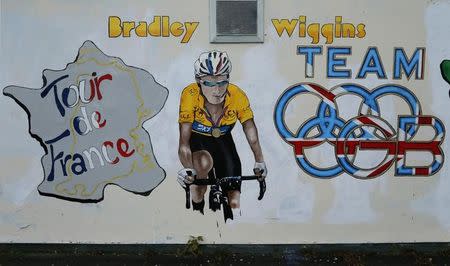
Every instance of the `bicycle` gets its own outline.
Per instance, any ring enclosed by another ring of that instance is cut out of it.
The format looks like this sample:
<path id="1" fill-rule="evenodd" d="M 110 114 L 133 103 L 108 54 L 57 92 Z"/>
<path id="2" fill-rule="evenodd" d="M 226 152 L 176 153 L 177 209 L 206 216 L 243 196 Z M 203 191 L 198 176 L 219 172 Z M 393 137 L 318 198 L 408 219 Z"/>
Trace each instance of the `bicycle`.
<path id="1" fill-rule="evenodd" d="M 217 178 L 200 179 L 196 179 L 190 184 L 185 187 L 186 199 L 186 209 L 190 209 L 191 204 L 190 203 L 191 199 L 190 194 L 190 185 L 202 185 L 211 186 L 210 188 L 209 201 L 210 209 L 214 211 L 220 210 L 222 205 L 225 223 L 229 219 L 233 220 L 233 214 L 230 206 L 228 203 L 228 198 L 223 192 L 220 185 L 221 183 L 230 181 L 230 179 L 238 179 L 242 181 L 258 180 L 259 184 L 259 193 L 258 200 L 262 200 L 264 196 L 266 189 L 266 184 L 264 179 L 260 180 L 261 176 L 255 175 L 249 176 L 225 177 L 219 179 Z"/>

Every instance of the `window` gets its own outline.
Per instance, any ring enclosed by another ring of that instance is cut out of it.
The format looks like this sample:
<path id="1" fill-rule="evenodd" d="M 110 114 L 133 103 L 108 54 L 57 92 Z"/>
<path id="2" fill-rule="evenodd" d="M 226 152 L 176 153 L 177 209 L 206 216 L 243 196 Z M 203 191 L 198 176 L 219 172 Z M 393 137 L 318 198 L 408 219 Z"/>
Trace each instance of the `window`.
<path id="1" fill-rule="evenodd" d="M 215 43 L 223 43 L 256 42 L 263 42 L 263 0 L 210 0 L 210 42 Z"/>

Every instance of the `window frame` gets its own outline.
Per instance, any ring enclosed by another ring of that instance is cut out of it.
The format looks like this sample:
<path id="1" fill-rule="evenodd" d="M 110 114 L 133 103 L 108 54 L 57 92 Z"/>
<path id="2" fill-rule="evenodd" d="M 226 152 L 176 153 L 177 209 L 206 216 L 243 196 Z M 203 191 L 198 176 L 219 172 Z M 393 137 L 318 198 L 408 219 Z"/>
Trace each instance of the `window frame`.
<path id="1" fill-rule="evenodd" d="M 264 0 L 210 0 L 210 12 L 209 16 L 210 24 L 210 43 L 264 43 Z M 218 35 L 216 23 L 217 1 L 233 1 L 237 2 L 246 1 L 253 1 L 257 3 L 257 17 L 256 19 L 257 31 L 256 35 Z"/>

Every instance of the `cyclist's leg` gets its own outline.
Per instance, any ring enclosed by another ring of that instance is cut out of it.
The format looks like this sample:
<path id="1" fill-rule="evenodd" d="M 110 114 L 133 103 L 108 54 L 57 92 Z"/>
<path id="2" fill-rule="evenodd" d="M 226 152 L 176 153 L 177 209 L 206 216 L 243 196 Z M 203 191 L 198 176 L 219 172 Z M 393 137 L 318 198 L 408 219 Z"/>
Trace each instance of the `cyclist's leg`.
<path id="1" fill-rule="evenodd" d="M 231 134 L 224 136 L 221 145 L 221 153 L 217 154 L 217 158 L 213 158 L 219 162 L 215 164 L 216 171 L 216 175 L 221 178 L 226 177 L 237 177 L 242 175 L 241 164 L 234 142 L 232 138 Z M 228 198 L 228 202 L 231 208 L 235 209 L 240 208 L 240 198 L 241 180 L 233 180 L 235 181 L 226 182 L 221 185 L 222 189 L 226 194 Z"/>
<path id="2" fill-rule="evenodd" d="M 208 172 L 213 168 L 213 162 L 211 154 L 207 151 L 211 149 L 210 137 L 205 136 L 193 132 L 191 136 L 190 143 L 192 154 L 193 166 L 197 173 L 197 178 L 204 179 L 208 177 Z M 191 193 L 193 210 L 199 210 L 202 214 L 205 206 L 204 195 L 207 189 L 206 186 L 201 186 L 191 185 L 190 187 Z"/>
<path id="3" fill-rule="evenodd" d="M 240 208 L 240 191 L 238 190 L 230 190 L 232 191 L 228 191 L 227 197 L 228 195 L 228 201 L 231 208 L 234 209 Z"/>
<path id="4" fill-rule="evenodd" d="M 209 173 L 213 166 L 213 161 L 212 157 L 208 151 L 204 150 L 200 150 L 192 153 L 193 165 L 197 173 L 197 179 L 207 179 Z M 205 193 L 207 189 L 207 186 L 190 185 L 192 201 L 195 203 L 199 203 L 203 201 Z"/>

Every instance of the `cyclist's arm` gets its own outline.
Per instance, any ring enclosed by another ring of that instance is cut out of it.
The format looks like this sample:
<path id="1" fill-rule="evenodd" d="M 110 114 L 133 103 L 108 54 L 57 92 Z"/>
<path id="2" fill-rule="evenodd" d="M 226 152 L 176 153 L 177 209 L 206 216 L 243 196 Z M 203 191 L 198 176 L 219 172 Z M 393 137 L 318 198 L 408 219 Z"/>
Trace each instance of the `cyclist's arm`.
<path id="1" fill-rule="evenodd" d="M 179 146 L 178 153 L 180 161 L 184 168 L 193 168 L 192 157 L 192 153 L 190 147 L 190 141 L 191 135 L 192 123 L 189 123 L 185 122 L 183 123 L 179 123 L 180 138 L 179 139 Z"/>
<path id="2" fill-rule="evenodd" d="M 248 142 L 251 148 L 255 158 L 256 163 L 257 162 L 264 162 L 264 160 L 262 152 L 259 141 L 257 129 L 253 119 L 248 119 L 242 124 L 244 133 L 245 133 Z"/>

